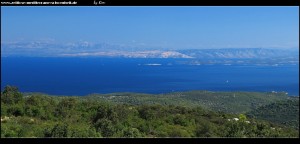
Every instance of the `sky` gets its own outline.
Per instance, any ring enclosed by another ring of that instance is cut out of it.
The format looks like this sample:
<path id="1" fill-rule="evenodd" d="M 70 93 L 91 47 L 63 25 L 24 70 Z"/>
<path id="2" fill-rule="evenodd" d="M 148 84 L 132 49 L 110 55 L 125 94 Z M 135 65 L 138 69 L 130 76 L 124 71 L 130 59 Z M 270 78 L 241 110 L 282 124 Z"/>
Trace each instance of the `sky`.
<path id="1" fill-rule="evenodd" d="M 144 6 L 134 7 L 122 6 L 114 7 L 110 6 L 104 7 L 37 7 L 1 7 L 1 42 L 27 41 L 50 40 L 64 43 L 69 42 L 87 41 L 93 43 L 103 43 L 148 46 L 155 46 L 173 49 L 230 48 L 299 48 L 299 7 L 244 7 L 226 7 L 191 6 L 187 7 L 183 6 L 173 7 Z"/>

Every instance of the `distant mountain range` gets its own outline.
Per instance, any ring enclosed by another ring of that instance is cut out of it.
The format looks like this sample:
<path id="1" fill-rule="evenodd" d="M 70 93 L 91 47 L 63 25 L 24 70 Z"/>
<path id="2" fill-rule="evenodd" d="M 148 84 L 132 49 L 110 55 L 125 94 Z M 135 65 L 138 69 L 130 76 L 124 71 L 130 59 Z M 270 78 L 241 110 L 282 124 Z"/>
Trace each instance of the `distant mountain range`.
<path id="1" fill-rule="evenodd" d="M 45 57 L 113 57 L 136 58 L 183 58 L 206 59 L 271 59 L 286 58 L 299 60 L 299 50 L 295 49 L 276 49 L 254 48 L 231 48 L 209 49 L 197 49 L 175 50 L 160 49 L 140 47 L 129 46 L 123 45 L 114 45 L 105 43 L 101 43 L 95 44 L 87 42 L 67 43 L 58 43 L 46 41 L 38 41 L 36 42 L 19 42 L 1 43 L 1 56 L 5 57 L 14 56 L 27 56 L 34 57 L 38 56 Z"/>
<path id="2" fill-rule="evenodd" d="M 222 49 L 214 49 L 186 50 L 181 50 L 177 52 L 196 58 L 198 58 L 203 59 L 201 58 L 210 59 L 219 59 L 217 58 L 224 59 L 245 59 L 258 58 L 262 59 L 267 58 L 298 58 L 300 53 L 296 50 L 286 49 L 275 49 L 255 48 L 226 48 Z"/>

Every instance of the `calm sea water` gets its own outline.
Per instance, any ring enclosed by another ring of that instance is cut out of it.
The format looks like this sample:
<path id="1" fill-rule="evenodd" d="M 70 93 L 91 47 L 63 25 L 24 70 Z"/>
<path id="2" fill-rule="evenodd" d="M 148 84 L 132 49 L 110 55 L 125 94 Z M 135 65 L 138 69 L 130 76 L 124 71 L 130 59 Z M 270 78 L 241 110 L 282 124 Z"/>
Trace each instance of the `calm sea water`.
<path id="1" fill-rule="evenodd" d="M 85 95 L 93 93 L 131 92 L 154 93 L 165 93 L 177 91 L 198 90 L 225 91 L 258 91 L 262 92 L 275 91 L 284 91 L 289 93 L 289 95 L 299 95 L 299 65 L 267 66 L 245 65 L 186 65 L 180 64 L 183 59 L 133 59 L 111 58 L 1 58 L 1 91 L 7 85 L 13 85 L 18 87 L 21 92 L 39 92 L 57 95 Z"/>

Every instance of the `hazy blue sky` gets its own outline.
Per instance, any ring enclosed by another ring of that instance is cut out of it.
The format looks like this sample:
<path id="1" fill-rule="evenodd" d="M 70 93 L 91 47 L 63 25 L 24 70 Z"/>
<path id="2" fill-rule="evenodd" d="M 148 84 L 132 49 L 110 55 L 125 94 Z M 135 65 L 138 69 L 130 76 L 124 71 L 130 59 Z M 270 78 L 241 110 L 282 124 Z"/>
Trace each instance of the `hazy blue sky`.
<path id="1" fill-rule="evenodd" d="M 98 42 L 103 42 L 115 44 L 125 44 L 168 47 L 169 48 L 207 48 L 242 47 L 295 48 L 299 48 L 299 7 L 199 7 L 149 7 L 142 6 L 138 7 L 1 7 L 1 42 L 22 40 L 27 41 L 46 39 L 53 39 L 60 42 L 68 42 L 85 41 L 97 43 Z"/>

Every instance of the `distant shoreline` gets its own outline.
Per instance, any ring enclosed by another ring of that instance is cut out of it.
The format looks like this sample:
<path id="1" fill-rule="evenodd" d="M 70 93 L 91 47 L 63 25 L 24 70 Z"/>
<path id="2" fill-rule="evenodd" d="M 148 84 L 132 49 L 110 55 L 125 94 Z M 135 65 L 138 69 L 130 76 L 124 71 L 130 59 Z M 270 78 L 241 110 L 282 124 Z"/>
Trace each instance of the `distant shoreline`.
<path id="1" fill-rule="evenodd" d="M 255 91 L 217 91 L 199 90 L 190 90 L 186 91 L 176 91 L 164 93 L 152 93 L 134 92 L 118 92 L 100 93 L 92 93 L 84 95 L 66 95 L 54 94 L 50 94 L 42 92 L 20 92 L 26 95 L 37 94 L 43 95 L 56 96 L 70 96 L 83 97 L 93 95 L 119 95 L 126 94 L 149 95 L 166 95 L 175 93 L 179 93 L 196 92 L 219 93 L 229 93 L 227 94 L 236 93 L 254 93 L 271 94 L 284 94 L 290 97 L 299 97 L 299 95 L 290 95 L 285 93 L 287 92 L 281 91 L 277 92 L 273 91 L 269 92 Z"/>

